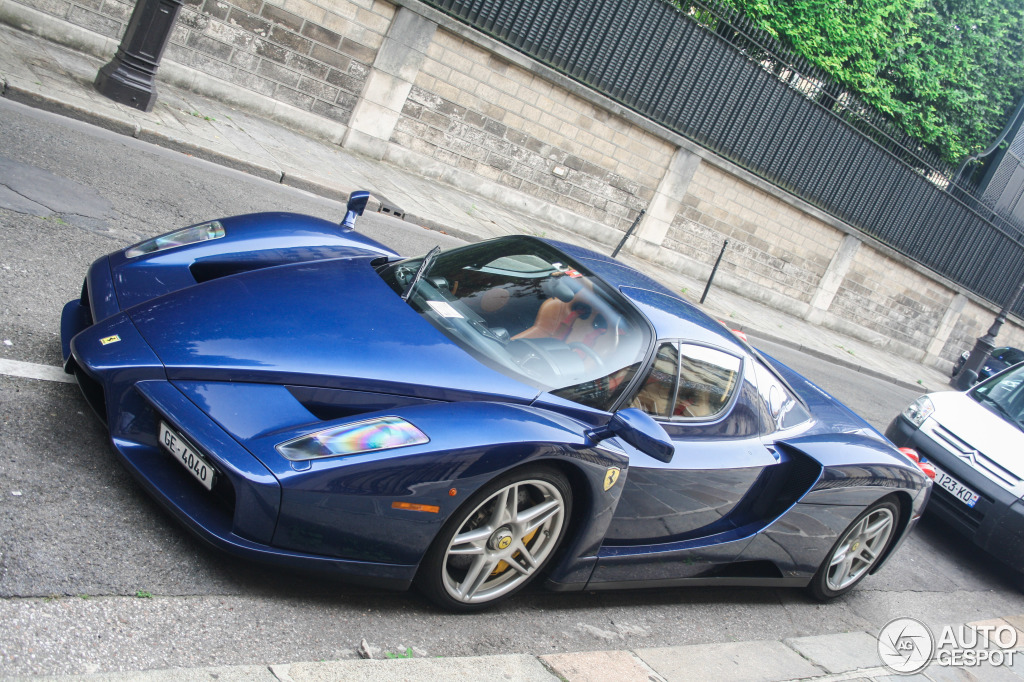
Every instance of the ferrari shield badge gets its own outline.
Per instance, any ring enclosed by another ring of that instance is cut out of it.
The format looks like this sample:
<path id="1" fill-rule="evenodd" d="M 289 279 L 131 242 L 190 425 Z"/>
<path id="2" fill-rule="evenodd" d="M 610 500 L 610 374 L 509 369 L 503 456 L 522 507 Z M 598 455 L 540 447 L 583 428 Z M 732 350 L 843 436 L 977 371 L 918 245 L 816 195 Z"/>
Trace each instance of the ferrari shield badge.
<path id="1" fill-rule="evenodd" d="M 607 491 L 613 487 L 617 481 L 620 473 L 620 469 L 616 467 L 612 467 L 607 470 L 604 481 L 604 490 Z"/>
<path id="2" fill-rule="evenodd" d="M 101 345 L 107 345 L 121 341 L 119 335 L 114 335 L 110 336 L 100 339 Z"/>

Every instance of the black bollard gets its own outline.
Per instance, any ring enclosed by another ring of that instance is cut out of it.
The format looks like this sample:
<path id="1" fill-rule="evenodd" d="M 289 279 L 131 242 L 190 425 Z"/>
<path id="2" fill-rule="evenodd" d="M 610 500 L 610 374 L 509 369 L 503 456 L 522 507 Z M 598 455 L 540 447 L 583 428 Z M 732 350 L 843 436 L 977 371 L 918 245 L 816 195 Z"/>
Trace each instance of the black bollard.
<path id="1" fill-rule="evenodd" d="M 152 109 L 156 99 L 155 76 L 161 57 L 168 43 L 177 15 L 183 4 L 182 0 L 138 0 L 120 45 L 113 60 L 100 69 L 94 84 L 100 93 L 121 104 L 147 112 Z"/>

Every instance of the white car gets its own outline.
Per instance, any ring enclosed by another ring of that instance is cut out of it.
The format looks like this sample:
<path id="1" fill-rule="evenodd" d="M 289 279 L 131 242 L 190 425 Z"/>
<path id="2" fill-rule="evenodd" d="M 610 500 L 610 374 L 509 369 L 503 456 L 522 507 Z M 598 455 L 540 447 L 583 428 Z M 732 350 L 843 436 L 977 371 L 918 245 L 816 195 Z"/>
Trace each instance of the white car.
<path id="1" fill-rule="evenodd" d="M 936 474 L 928 510 L 971 539 L 977 545 L 1019 572 L 1024 567 L 1024 402 L 1024 362 L 1007 369 L 964 392 L 939 392 L 921 396 L 892 421 L 885 435 L 898 446 L 913 449 L 934 466 Z"/>

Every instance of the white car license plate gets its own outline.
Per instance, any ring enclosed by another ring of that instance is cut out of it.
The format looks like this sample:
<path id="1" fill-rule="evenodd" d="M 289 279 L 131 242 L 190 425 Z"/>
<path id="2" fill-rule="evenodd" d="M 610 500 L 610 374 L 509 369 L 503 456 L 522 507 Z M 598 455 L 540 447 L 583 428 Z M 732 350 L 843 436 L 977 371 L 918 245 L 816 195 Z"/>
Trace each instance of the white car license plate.
<path id="1" fill-rule="evenodd" d="M 175 431 L 165 423 L 161 422 L 159 432 L 159 440 L 162 446 L 168 450 L 189 472 L 195 478 L 208 490 L 212 490 L 215 472 L 212 466 L 202 457 Z"/>
<path id="2" fill-rule="evenodd" d="M 973 508 L 981 496 L 948 474 L 935 467 L 936 475 L 934 483 L 947 491 L 960 501 L 969 507 Z"/>

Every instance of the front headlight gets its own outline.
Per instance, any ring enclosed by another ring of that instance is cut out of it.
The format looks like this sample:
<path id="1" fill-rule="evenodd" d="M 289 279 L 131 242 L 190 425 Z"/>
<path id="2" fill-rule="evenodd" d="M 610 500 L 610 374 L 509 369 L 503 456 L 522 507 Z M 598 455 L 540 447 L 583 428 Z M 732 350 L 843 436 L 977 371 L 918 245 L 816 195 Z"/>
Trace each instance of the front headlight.
<path id="1" fill-rule="evenodd" d="M 225 229 L 219 221 L 214 221 L 189 227 L 147 240 L 129 248 L 124 252 L 126 258 L 132 258 L 173 248 L 221 238 L 225 236 Z"/>
<path id="2" fill-rule="evenodd" d="M 924 421 L 935 412 L 934 405 L 928 396 L 926 395 L 918 398 L 915 402 L 911 404 L 902 412 L 902 416 L 914 425 L 915 428 L 920 428 Z"/>
<path id="3" fill-rule="evenodd" d="M 276 446 L 279 454 L 292 461 L 301 461 L 320 458 L 349 455 L 429 443 L 429 438 L 415 426 L 405 420 L 398 417 L 388 416 L 337 426 L 284 442 Z"/>

